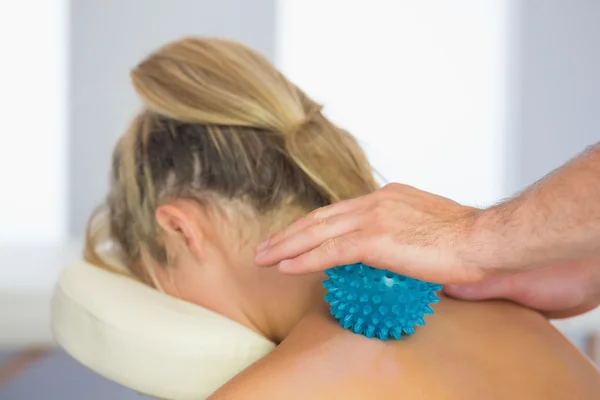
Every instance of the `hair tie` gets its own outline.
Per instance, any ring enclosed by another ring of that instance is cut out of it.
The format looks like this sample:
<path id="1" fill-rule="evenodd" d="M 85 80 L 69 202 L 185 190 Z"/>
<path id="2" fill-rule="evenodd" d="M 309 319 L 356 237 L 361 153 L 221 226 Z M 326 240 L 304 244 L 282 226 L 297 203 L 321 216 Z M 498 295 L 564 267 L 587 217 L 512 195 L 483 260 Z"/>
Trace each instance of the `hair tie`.
<path id="1" fill-rule="evenodd" d="M 305 116 L 302 121 L 296 124 L 284 134 L 287 136 L 292 136 L 294 135 L 304 128 L 309 124 L 315 120 L 318 115 L 320 115 L 323 106 L 319 105 L 311 107 L 305 114 Z"/>

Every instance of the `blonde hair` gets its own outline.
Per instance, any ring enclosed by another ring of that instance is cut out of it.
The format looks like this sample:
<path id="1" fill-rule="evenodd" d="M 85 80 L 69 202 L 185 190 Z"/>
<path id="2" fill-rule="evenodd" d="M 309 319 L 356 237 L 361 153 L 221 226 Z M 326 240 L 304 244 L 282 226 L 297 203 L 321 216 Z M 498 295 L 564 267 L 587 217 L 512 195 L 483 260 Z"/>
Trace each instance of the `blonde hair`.
<path id="1" fill-rule="evenodd" d="M 91 218 L 87 234 L 85 258 L 92 263 L 109 268 L 111 264 L 99 250 L 100 243 L 108 239 L 118 245 L 120 259 L 133 275 L 147 281 L 140 265 L 143 250 L 164 266 L 168 261 L 160 230 L 155 220 L 155 211 L 159 205 L 177 198 L 191 199 L 201 204 L 213 204 L 222 199 L 239 200 L 250 205 L 259 213 L 265 213 L 293 203 L 308 211 L 331 203 L 369 193 L 377 188 L 369 163 L 353 137 L 333 124 L 321 114 L 321 107 L 290 82 L 265 58 L 241 44 L 227 40 L 203 38 L 186 38 L 166 45 L 141 62 L 131 73 L 132 84 L 145 106 L 116 145 L 113 155 L 110 192 L 104 207 L 105 213 L 97 213 Z M 103 239 L 102 230 L 109 236 Z"/>

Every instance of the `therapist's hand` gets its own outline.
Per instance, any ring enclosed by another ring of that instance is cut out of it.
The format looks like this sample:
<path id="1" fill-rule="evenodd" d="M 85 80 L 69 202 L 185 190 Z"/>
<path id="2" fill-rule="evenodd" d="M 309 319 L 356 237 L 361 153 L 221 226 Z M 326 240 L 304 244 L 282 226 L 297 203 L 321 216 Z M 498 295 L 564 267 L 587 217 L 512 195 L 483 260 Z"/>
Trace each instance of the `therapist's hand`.
<path id="1" fill-rule="evenodd" d="M 600 305 L 600 257 L 594 257 L 556 264 L 512 275 L 493 277 L 472 285 L 444 285 L 444 292 L 453 297 L 466 300 L 507 299 L 536 310 L 551 318 L 563 318 L 575 316 L 591 310 Z"/>
<path id="2" fill-rule="evenodd" d="M 278 266 L 283 273 L 300 274 L 324 270 L 335 266 L 360 262 L 382 269 L 386 269 L 418 279 L 439 283 L 467 283 L 480 281 L 487 274 L 483 267 L 471 261 L 469 256 L 473 251 L 468 239 L 479 210 L 461 205 L 448 199 L 401 184 L 391 184 L 371 194 L 318 209 L 302 218 L 257 247 L 255 261 L 258 266 Z"/>

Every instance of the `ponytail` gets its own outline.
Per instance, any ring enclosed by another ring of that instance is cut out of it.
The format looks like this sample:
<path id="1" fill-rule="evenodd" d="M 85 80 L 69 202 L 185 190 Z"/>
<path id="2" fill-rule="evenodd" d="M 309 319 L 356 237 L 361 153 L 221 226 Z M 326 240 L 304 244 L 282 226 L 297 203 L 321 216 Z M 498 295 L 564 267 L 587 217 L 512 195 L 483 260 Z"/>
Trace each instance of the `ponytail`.
<path id="1" fill-rule="evenodd" d="M 266 212 L 294 202 L 307 210 L 369 193 L 377 188 L 369 163 L 353 137 L 330 122 L 321 112 L 322 106 L 313 101 L 275 69 L 268 60 L 241 44 L 221 39 L 187 38 L 166 45 L 140 63 L 131 73 L 132 83 L 144 106 L 116 147 L 114 152 L 111 190 L 107 200 L 109 235 L 122 249 L 125 263 L 130 266 L 140 260 L 142 249 L 146 249 L 157 261 L 165 263 L 167 258 L 154 215 L 157 205 L 177 197 L 193 199 L 201 203 L 212 202 L 220 198 L 241 200 L 252 205 L 257 212 Z M 96 236 L 90 235 L 87 251 L 89 261 L 98 263 Z"/>

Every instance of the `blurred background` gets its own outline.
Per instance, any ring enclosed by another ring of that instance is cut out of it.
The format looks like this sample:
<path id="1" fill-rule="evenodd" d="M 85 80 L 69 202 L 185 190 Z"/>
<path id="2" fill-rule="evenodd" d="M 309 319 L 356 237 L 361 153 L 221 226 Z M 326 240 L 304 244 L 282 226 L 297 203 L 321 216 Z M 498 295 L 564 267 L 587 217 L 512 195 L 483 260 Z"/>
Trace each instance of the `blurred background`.
<path id="1" fill-rule="evenodd" d="M 86 219 L 107 193 L 110 155 L 113 145 L 139 106 L 128 79 L 128 72 L 142 57 L 166 42 L 187 35 L 208 35 L 237 39 L 263 53 L 307 93 L 325 105 L 325 113 L 360 139 L 376 169 L 389 181 L 399 181 L 475 206 L 490 205 L 530 184 L 600 139 L 600 1 L 594 0 L 217 0 L 26 0 L 0 2 L 0 45 L 3 57 L 0 78 L 0 107 L 4 112 L 1 131 L 0 172 L 3 194 L 0 198 L 0 400 L 77 399 L 137 399 L 141 396 L 102 379 L 51 347 L 48 304 L 54 282 L 62 266 L 79 257 Z M 599 312 L 555 324 L 590 357 L 598 357 Z"/>

